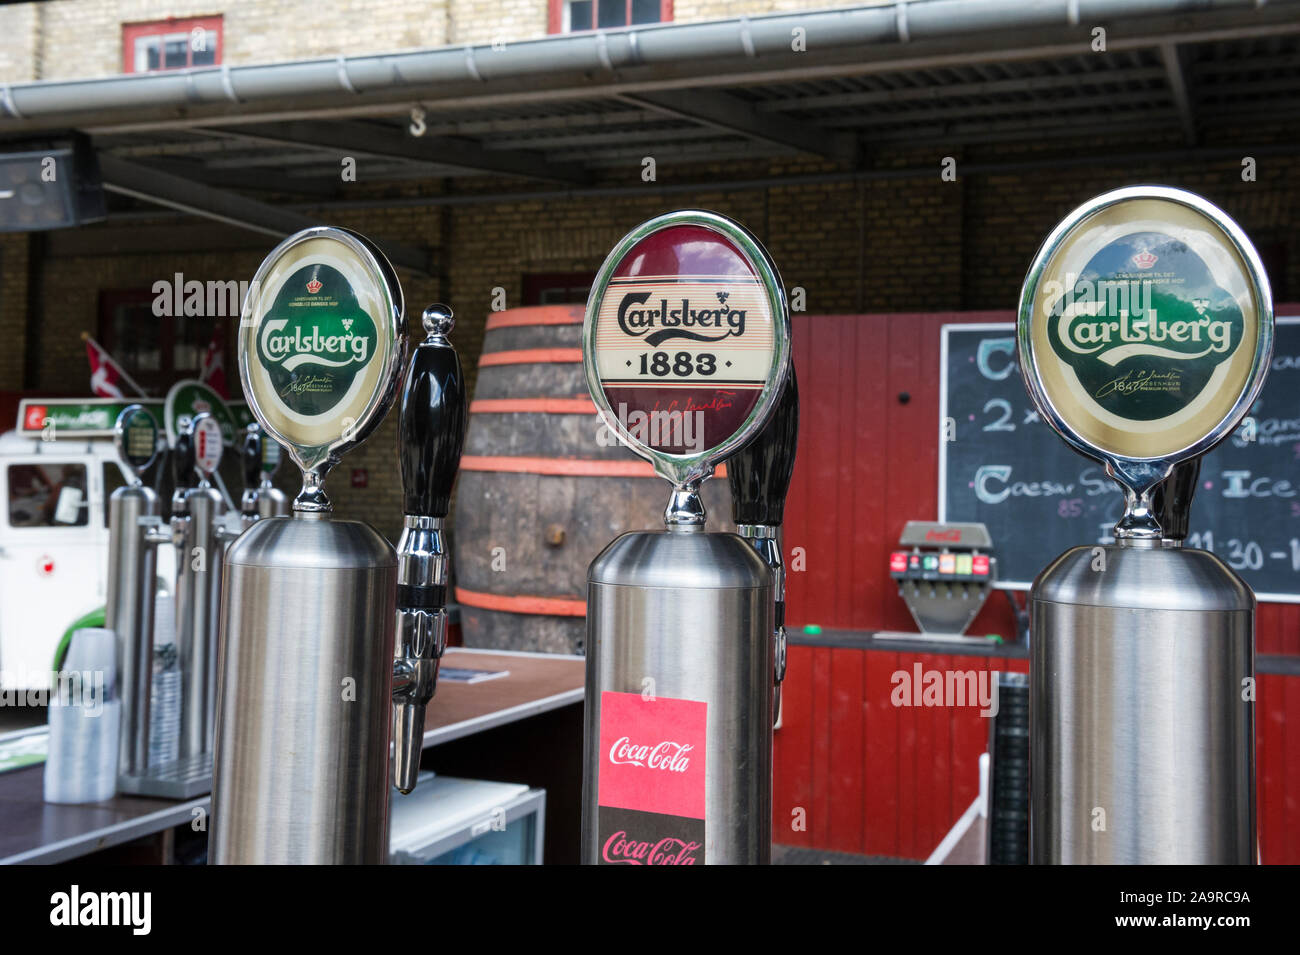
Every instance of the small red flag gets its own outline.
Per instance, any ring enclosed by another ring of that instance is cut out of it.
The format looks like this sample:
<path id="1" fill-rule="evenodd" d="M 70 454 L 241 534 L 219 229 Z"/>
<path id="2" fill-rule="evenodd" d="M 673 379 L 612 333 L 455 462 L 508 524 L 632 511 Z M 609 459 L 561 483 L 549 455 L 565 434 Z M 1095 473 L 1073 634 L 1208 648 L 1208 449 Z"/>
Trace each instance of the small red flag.
<path id="1" fill-rule="evenodd" d="M 224 399 L 229 397 L 224 369 L 224 351 L 222 345 L 222 337 L 218 328 L 214 334 L 201 360 L 200 369 L 200 380 L 211 388 Z"/>

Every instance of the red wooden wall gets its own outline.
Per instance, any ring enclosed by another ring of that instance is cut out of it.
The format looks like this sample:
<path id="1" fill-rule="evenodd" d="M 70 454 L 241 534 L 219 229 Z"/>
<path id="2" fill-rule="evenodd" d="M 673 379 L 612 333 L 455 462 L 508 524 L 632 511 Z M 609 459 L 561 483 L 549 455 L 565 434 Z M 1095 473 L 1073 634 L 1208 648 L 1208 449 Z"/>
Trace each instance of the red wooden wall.
<path id="1" fill-rule="evenodd" d="M 794 352 L 801 395 L 801 426 L 797 464 L 786 510 L 785 549 L 788 563 L 795 548 L 803 548 L 807 568 L 788 574 L 788 619 L 793 630 L 807 624 L 841 628 L 915 630 L 915 626 L 887 573 L 887 557 L 908 519 L 936 519 L 940 328 L 945 322 L 1012 321 L 1011 312 L 795 317 Z M 793 647 L 784 690 L 782 727 L 776 734 L 773 835 L 777 843 L 918 859 L 926 858 L 978 793 L 978 757 L 986 748 L 988 725 L 975 707 L 895 707 L 890 703 L 891 675 L 920 661 L 927 670 L 1027 669 L 1027 662 L 957 656 Z M 1260 836 L 1265 863 L 1300 863 L 1300 677 L 1261 676 L 1258 683 L 1257 738 Z M 1258 654 L 1300 654 L 1300 605 L 1262 605 L 1257 632 Z M 1014 634 L 1011 615 L 1004 596 L 995 593 L 968 632 Z"/>

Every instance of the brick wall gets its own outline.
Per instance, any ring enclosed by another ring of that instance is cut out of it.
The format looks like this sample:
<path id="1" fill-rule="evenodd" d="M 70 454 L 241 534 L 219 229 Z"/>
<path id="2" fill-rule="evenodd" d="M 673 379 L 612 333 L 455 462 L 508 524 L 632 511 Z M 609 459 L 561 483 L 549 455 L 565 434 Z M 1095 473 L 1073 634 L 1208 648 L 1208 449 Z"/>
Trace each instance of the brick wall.
<path id="1" fill-rule="evenodd" d="M 122 28 L 124 24 L 214 15 L 223 15 L 223 62 L 234 65 L 315 58 L 344 53 L 349 55 L 442 46 L 448 42 L 447 0 L 189 0 L 58 0 L 40 4 L 24 4 L 4 8 L 0 21 L 0 66 L 28 67 L 24 72 L 0 72 L 3 80 L 56 79 L 103 76 L 122 72 Z M 38 15 L 44 18 L 39 29 L 16 33 L 6 28 Z M 40 64 L 39 72 L 31 65 L 34 58 Z"/>
<path id="2" fill-rule="evenodd" d="M 36 79 L 38 75 L 37 53 L 40 10 L 38 4 L 26 3 L 0 7 L 0 82 L 22 82 Z"/>
<path id="3" fill-rule="evenodd" d="M 223 15 L 223 62 L 233 65 L 438 47 L 449 44 L 483 44 L 533 39 L 548 35 L 549 0 L 237 0 L 52 0 L 42 3 L 21 3 L 0 7 L 0 81 L 14 82 L 106 76 L 122 72 L 122 24 L 216 15 Z M 808 0 L 675 0 L 672 22 L 682 23 L 851 5 Z M 879 5 L 892 0 L 866 0 L 858 6 Z"/>
<path id="4" fill-rule="evenodd" d="M 6 346 L 0 349 L 0 391 L 18 390 L 22 386 L 26 330 L 29 237 L 25 234 L 0 234 L 0 334 Z M 12 422 L 0 422 L 0 432 L 13 427 Z"/>

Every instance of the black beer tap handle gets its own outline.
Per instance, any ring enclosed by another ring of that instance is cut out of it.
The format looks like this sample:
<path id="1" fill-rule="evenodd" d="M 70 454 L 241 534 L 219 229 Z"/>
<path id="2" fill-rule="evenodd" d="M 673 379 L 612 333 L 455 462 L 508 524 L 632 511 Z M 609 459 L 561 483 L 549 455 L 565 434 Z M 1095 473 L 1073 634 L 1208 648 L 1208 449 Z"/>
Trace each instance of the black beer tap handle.
<path id="1" fill-rule="evenodd" d="M 448 559 L 443 527 L 464 443 L 467 411 L 464 376 L 459 359 L 447 336 L 454 323 L 450 307 L 432 304 L 422 315 L 427 339 L 416 348 L 407 373 L 402 394 L 399 433 L 405 518 L 398 545 L 397 630 L 394 651 L 394 784 L 403 794 L 415 787 L 419 768 L 426 706 L 435 691 L 439 662 L 446 644 Z"/>
<path id="2" fill-rule="evenodd" d="M 261 485 L 263 444 L 265 437 L 257 424 L 250 424 L 247 428 L 242 444 L 240 457 L 242 474 L 245 489 L 257 489 Z"/>
<path id="3" fill-rule="evenodd" d="M 182 426 L 178 431 L 173 449 L 172 466 L 174 483 L 178 487 L 191 485 L 194 479 L 195 461 L 193 435 L 188 429 Z"/>
<path id="4" fill-rule="evenodd" d="M 458 355 L 446 337 L 454 323 L 451 310 L 447 306 L 433 305 L 424 312 L 423 321 L 428 337 L 415 351 L 406 378 L 401 401 L 400 422 L 400 449 L 405 515 L 446 518 L 465 438 L 467 409 L 464 377 Z"/>
<path id="5" fill-rule="evenodd" d="M 732 497 L 733 518 L 736 525 L 758 525 L 778 527 L 783 523 L 783 510 L 792 475 L 797 447 L 799 410 L 797 385 L 792 365 L 784 390 L 768 421 L 753 440 L 727 460 L 726 464 Z"/>
<path id="6" fill-rule="evenodd" d="M 1175 464 L 1168 478 L 1156 487 L 1152 495 L 1152 510 L 1160 524 L 1163 538 L 1169 540 L 1183 540 L 1188 536 L 1191 504 L 1197 487 L 1201 458 L 1198 457 Z"/>
<path id="7" fill-rule="evenodd" d="M 432 304 L 422 315 L 427 339 L 416 348 L 407 372 L 401 399 L 399 449 L 404 499 L 404 527 L 399 547 L 398 608 L 435 609 L 446 605 L 447 562 L 442 523 L 449 510 L 450 497 L 464 444 L 467 409 L 464 375 L 456 352 L 447 337 L 454 323 L 450 307 Z"/>

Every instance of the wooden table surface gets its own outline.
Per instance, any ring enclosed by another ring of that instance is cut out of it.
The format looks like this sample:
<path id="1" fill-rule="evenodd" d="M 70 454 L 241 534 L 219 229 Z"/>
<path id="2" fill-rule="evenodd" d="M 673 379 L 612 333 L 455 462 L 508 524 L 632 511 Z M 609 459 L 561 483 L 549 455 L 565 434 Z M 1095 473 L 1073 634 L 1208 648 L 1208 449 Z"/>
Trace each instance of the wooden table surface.
<path id="1" fill-rule="evenodd" d="M 0 774 L 0 864 L 63 861 L 192 821 L 194 808 L 208 809 L 208 796 L 181 802 L 134 796 L 118 796 L 100 803 L 72 805 L 46 804 L 43 799 L 43 764 Z M 452 648 L 445 651 L 442 666 L 468 669 L 509 671 L 507 676 L 473 684 L 440 681 L 427 713 L 424 740 L 425 748 L 568 705 L 582 702 L 586 663 L 579 657 Z"/>

